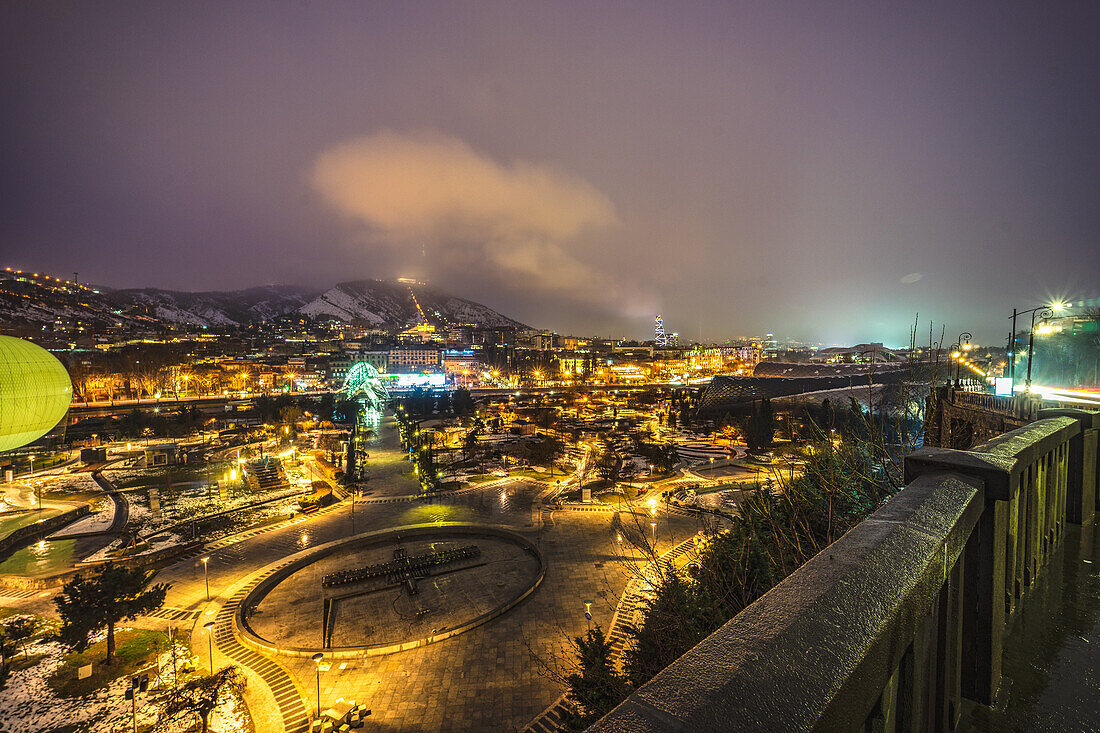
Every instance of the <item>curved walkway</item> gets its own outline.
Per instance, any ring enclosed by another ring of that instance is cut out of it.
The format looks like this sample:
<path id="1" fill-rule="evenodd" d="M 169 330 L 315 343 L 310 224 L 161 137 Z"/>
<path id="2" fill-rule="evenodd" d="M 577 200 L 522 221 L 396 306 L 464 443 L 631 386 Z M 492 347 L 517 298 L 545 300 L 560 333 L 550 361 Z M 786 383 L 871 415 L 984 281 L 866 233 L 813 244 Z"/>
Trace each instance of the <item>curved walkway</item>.
<path id="1" fill-rule="evenodd" d="M 100 470 L 92 472 L 91 477 L 108 495 L 115 504 L 115 510 L 114 517 L 109 532 L 116 532 L 121 531 L 128 521 L 129 515 L 129 503 L 125 496 L 118 490 L 110 480 L 103 476 Z"/>
<path id="2" fill-rule="evenodd" d="M 224 605 L 215 620 L 214 639 L 216 646 L 227 656 L 252 669 L 265 683 L 273 695 L 283 722 L 284 733 L 303 733 L 309 729 L 309 717 L 301 695 L 289 674 L 278 664 L 254 651 L 245 648 L 233 635 L 232 620 L 239 604 L 246 594 L 246 589 L 242 589 Z"/>
<path id="3" fill-rule="evenodd" d="M 639 615 L 644 606 L 643 583 L 653 566 L 652 562 L 641 571 L 641 576 L 630 581 L 620 598 L 607 633 L 607 639 L 611 642 L 613 663 L 617 661 L 624 651 L 631 632 L 640 620 Z M 558 733 L 562 728 L 567 707 L 566 702 L 567 693 L 563 693 L 556 701 L 541 713 L 524 728 L 524 733 Z M 695 534 L 661 555 L 659 562 L 669 564 L 674 563 L 690 551 L 695 539 Z"/>
<path id="4" fill-rule="evenodd" d="M 254 585 L 290 562 L 285 561 L 248 577 L 231 589 L 232 593 L 219 608 L 214 606 L 201 615 L 199 620 L 210 615 L 214 610 L 213 643 L 215 653 L 254 672 L 268 687 L 275 700 L 283 726 L 284 733 L 308 733 L 310 724 L 310 717 L 304 702 L 304 695 L 298 689 L 289 673 L 278 663 L 244 646 L 238 641 L 234 632 L 234 618 L 241 603 Z M 204 649 L 205 645 L 196 643 L 194 634 L 205 634 L 204 627 L 197 624 L 192 639 L 192 645 Z"/>

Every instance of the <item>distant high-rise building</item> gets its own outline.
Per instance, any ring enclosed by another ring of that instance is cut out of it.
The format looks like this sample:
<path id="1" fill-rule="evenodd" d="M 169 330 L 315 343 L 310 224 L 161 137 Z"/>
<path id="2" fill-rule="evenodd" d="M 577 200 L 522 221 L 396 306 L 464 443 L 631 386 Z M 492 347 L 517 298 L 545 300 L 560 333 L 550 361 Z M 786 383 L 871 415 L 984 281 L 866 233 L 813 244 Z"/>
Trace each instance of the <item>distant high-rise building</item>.
<path id="1" fill-rule="evenodd" d="M 655 318 L 654 345 L 657 347 L 666 347 L 668 343 L 663 324 L 662 316 L 658 313 Z"/>

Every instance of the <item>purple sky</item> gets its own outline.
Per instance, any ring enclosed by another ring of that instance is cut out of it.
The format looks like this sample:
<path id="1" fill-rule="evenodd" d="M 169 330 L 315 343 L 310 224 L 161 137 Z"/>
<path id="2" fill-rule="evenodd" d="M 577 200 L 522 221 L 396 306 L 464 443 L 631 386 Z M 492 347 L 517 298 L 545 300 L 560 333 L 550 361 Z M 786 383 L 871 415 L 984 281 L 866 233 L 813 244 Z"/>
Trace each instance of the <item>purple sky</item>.
<path id="1" fill-rule="evenodd" d="M 413 274 L 532 324 L 567 332 L 646 337 L 659 311 L 668 330 L 711 339 L 762 333 L 823 342 L 905 341 L 915 314 L 989 343 L 1003 341 L 1012 307 L 1028 308 L 1052 297 L 1100 296 L 1100 3 L 949 2 L 479 3 L 7 2 L 0 10 L 0 243 L 3 265 L 66 275 L 115 287 L 226 289 L 276 282 L 326 286 L 340 280 Z"/>

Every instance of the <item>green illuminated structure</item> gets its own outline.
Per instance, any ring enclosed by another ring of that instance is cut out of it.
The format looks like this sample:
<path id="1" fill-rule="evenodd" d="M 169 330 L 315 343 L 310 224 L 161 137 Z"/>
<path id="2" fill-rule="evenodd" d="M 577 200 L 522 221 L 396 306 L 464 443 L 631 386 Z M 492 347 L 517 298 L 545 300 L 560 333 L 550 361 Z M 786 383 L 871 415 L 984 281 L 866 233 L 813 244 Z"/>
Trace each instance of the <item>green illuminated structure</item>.
<path id="1" fill-rule="evenodd" d="M 35 441 L 50 431 L 66 415 L 72 396 L 72 385 L 66 369 L 63 364 L 46 350 L 28 341 L 0 335 L 0 452 L 14 449 Z"/>
<path id="2" fill-rule="evenodd" d="M 389 397 L 388 393 L 375 367 L 365 362 L 359 362 L 351 366 L 342 389 L 348 399 L 360 400 L 366 410 L 381 413 Z"/>

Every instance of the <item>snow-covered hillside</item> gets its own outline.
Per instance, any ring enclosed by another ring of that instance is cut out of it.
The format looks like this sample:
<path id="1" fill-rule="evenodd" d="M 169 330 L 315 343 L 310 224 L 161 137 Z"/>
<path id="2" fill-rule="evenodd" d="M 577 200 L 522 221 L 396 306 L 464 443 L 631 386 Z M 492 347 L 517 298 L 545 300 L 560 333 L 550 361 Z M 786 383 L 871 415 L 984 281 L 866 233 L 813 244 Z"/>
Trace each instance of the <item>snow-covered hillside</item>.
<path id="1" fill-rule="evenodd" d="M 438 325 L 465 323 L 491 327 L 509 326 L 526 327 L 482 304 L 442 293 L 424 285 L 374 280 L 364 280 L 341 283 L 322 294 L 300 309 L 301 313 L 312 316 L 329 315 L 346 320 L 360 320 L 380 328 L 403 328 L 418 322 L 421 317 Z"/>
<path id="2" fill-rule="evenodd" d="M 73 329 L 78 322 L 85 333 L 119 329 L 140 331 L 164 325 L 184 325 L 213 328 L 252 324 L 295 313 L 311 316 L 334 316 L 349 322 L 361 322 L 386 330 L 399 330 L 417 322 L 421 317 L 440 327 L 461 323 L 492 327 L 523 325 L 482 304 L 436 291 L 426 285 L 376 280 L 344 282 L 325 291 L 288 285 L 270 285 L 234 291 L 180 292 L 152 288 L 119 290 L 61 287 L 55 283 L 13 280 L 0 281 L 0 330 L 21 335 L 54 331 L 57 326 Z"/>

